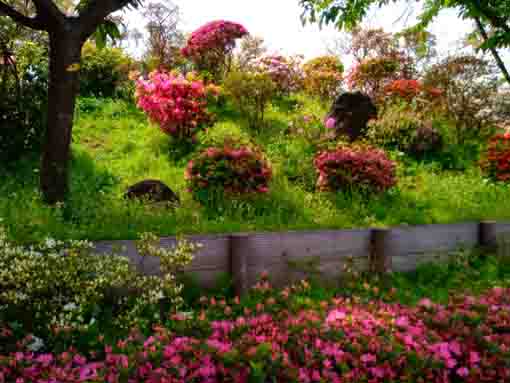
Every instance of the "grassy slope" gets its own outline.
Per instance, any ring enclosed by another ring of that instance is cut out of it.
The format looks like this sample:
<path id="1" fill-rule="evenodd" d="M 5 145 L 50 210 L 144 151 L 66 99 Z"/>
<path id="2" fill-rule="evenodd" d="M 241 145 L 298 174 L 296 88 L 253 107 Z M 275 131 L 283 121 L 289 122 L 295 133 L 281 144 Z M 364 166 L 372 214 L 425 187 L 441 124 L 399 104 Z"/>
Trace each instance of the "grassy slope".
<path id="1" fill-rule="evenodd" d="M 124 104 L 105 101 L 98 110 L 80 114 L 74 133 L 72 172 L 72 191 L 69 203 L 60 208 L 45 207 L 41 202 L 37 190 L 38 177 L 36 161 L 26 159 L 17 163 L 12 171 L 0 170 L 0 217 L 16 239 L 26 241 L 51 236 L 60 238 L 123 239 L 135 238 L 139 232 L 152 231 L 164 236 L 179 233 L 225 232 L 299 229 L 312 228 L 345 228 L 380 225 L 440 223 L 485 219 L 510 219 L 510 201 L 507 186 L 496 186 L 484 181 L 475 168 L 464 173 L 442 173 L 432 164 L 413 163 L 400 167 L 399 187 L 384 195 L 365 200 L 359 196 L 340 193 L 332 196 L 313 192 L 314 174 L 312 164 L 313 152 L 306 140 L 299 136 L 288 136 L 284 132 L 293 111 L 285 106 L 273 107 L 268 114 L 269 126 L 253 139 L 264 148 L 276 171 L 271 194 L 260 201 L 228 203 L 221 212 L 211 213 L 198 206 L 186 192 L 183 174 L 188 158 L 173 159 L 168 138 L 156 128 L 148 124 L 141 113 Z M 159 178 L 179 193 L 183 202 L 181 207 L 174 212 L 158 208 L 151 208 L 124 202 L 121 197 L 128 185 L 146 178 Z M 222 112 L 219 122 L 202 138 L 202 142 L 220 141 L 230 133 L 250 139 L 249 133 L 232 110 Z M 304 98 L 306 111 L 321 115 L 324 111 L 321 106 Z"/>

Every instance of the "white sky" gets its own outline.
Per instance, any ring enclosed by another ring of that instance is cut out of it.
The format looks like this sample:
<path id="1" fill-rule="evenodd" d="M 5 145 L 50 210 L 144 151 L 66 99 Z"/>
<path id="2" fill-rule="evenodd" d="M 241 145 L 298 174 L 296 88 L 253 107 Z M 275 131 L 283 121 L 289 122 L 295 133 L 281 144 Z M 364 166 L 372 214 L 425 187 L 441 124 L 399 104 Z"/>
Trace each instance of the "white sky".
<path id="1" fill-rule="evenodd" d="M 186 32 L 190 32 L 209 21 L 220 19 L 238 22 L 244 25 L 252 35 L 263 37 L 268 48 L 272 51 L 279 51 L 286 54 L 302 54 L 309 58 L 326 53 L 327 48 L 339 33 L 331 27 L 321 29 L 316 25 L 307 25 L 303 27 L 300 20 L 301 8 L 298 0 L 172 0 L 180 7 L 182 23 L 180 28 Z M 445 54 L 459 46 L 458 40 L 465 36 L 472 28 L 469 21 L 461 20 L 453 9 L 442 13 L 429 30 L 437 36 L 438 50 L 441 54 Z M 396 32 L 413 23 L 414 17 L 401 17 L 406 11 L 405 2 L 373 9 L 364 24 L 371 27 L 381 27 L 390 32 Z M 131 24 L 135 24 L 139 29 L 143 29 L 143 22 L 139 12 L 130 14 L 128 18 Z M 505 60 L 510 63 L 510 55 L 508 51 L 504 53 Z M 346 57 L 346 65 L 351 60 Z"/>

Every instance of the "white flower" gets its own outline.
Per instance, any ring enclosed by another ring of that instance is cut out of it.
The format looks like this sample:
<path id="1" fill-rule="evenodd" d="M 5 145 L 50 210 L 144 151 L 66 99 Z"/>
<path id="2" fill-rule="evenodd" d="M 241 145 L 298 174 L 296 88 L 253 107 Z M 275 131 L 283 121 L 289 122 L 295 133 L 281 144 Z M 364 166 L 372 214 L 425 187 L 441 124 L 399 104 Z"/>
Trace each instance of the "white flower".
<path id="1" fill-rule="evenodd" d="M 49 248 L 50 249 L 55 247 L 56 246 L 56 242 L 55 240 L 51 238 L 47 238 L 45 241 L 45 247 Z"/>
<path id="2" fill-rule="evenodd" d="M 43 340 L 35 336 L 32 336 L 32 341 L 27 347 L 27 349 L 31 351 L 36 352 L 40 350 L 44 347 L 44 343 Z"/>
<path id="3" fill-rule="evenodd" d="M 77 309 L 78 307 L 75 303 L 72 302 L 67 304 L 63 307 L 64 312 L 65 311 L 73 311 Z"/>

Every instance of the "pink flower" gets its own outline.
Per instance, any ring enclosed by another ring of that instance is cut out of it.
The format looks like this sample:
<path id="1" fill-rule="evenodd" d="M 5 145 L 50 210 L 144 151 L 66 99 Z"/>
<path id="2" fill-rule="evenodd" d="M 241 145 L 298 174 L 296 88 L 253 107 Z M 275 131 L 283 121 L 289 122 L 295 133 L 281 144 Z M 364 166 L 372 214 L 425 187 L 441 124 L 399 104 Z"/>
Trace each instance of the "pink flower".
<path id="1" fill-rule="evenodd" d="M 407 327 L 409 325 L 409 321 L 407 317 L 400 317 L 396 319 L 395 324 L 396 326 L 401 327 Z"/>
<path id="2" fill-rule="evenodd" d="M 365 354 L 360 357 L 362 358 L 360 358 L 363 363 L 367 364 L 371 363 L 375 363 L 376 361 L 376 356 L 372 354 Z"/>
<path id="3" fill-rule="evenodd" d="M 332 130 L 330 129 L 335 129 L 336 123 L 336 119 L 332 117 L 328 117 L 325 123 L 326 128 Z"/>
<path id="4" fill-rule="evenodd" d="M 345 312 L 338 310 L 332 310 L 328 315 L 326 319 L 326 323 L 328 324 L 333 323 L 346 318 L 346 316 Z"/>
<path id="5" fill-rule="evenodd" d="M 469 371 L 466 367 L 462 367 L 460 368 L 456 370 L 458 371 L 456 371 L 459 376 L 463 377 L 467 377 L 469 375 Z"/>
<path id="6" fill-rule="evenodd" d="M 472 351 L 469 354 L 469 361 L 471 365 L 474 365 L 480 362 L 481 359 L 480 358 L 479 353 Z"/>
<path id="7" fill-rule="evenodd" d="M 433 304 L 431 300 L 427 298 L 422 298 L 418 303 L 418 305 L 423 307 L 426 308 L 430 308 L 434 305 Z"/>

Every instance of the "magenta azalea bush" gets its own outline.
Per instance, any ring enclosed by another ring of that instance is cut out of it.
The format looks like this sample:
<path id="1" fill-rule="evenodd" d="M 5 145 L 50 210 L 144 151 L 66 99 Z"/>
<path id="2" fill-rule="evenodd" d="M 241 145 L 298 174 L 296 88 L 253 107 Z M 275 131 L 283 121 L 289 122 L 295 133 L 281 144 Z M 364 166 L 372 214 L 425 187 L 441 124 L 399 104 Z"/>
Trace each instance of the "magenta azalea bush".
<path id="1" fill-rule="evenodd" d="M 150 74 L 148 80 L 139 79 L 136 84 L 136 93 L 137 105 L 147 114 L 151 121 L 157 124 L 162 131 L 180 141 L 195 140 L 197 133 L 206 128 L 211 121 L 211 116 L 207 110 L 208 88 L 192 74 L 185 76 L 179 74 L 154 71 Z"/>
<path id="2" fill-rule="evenodd" d="M 199 201 L 206 202 L 212 198 L 211 192 L 220 192 L 227 195 L 241 195 L 267 193 L 272 175 L 271 168 L 261 152 L 256 149 L 243 145 L 238 145 L 226 143 L 224 147 L 211 147 L 202 152 L 189 162 L 185 176 L 188 182 L 189 189 Z"/>
<path id="3" fill-rule="evenodd" d="M 396 164 L 388 158 L 384 151 L 367 146 L 358 145 L 350 147 L 346 146 L 342 146 L 334 150 L 320 152 L 316 157 L 314 163 L 319 176 L 317 182 L 317 186 L 320 190 L 329 191 L 360 189 L 371 192 L 382 192 L 396 185 Z"/>
<path id="4" fill-rule="evenodd" d="M 207 23 L 193 32 L 187 42 L 187 45 L 182 49 L 181 53 L 193 62 L 199 70 L 211 72 L 216 78 L 221 75 L 225 68 L 226 61 L 235 47 L 236 40 L 249 34 L 247 29 L 240 24 L 228 21 L 219 20 Z"/>
<path id="5" fill-rule="evenodd" d="M 35 353 L 24 348 L 21 341 L 19 351 L 0 356 L 0 382 L 183 382 L 224 382 L 241 383 L 274 381 L 282 383 L 290 382 L 319 383 L 369 382 L 374 383 L 399 382 L 448 383 L 510 382 L 510 333 L 510 289 L 494 288 L 480 297 L 466 296 L 452 299 L 448 305 L 438 305 L 425 298 L 415 308 L 377 301 L 365 305 L 356 298 L 336 298 L 292 311 L 288 304 L 293 289 L 283 290 L 280 294 L 268 293 L 265 301 L 252 310 L 242 309 L 237 298 L 231 302 L 210 300 L 202 311 L 191 316 L 177 315 L 173 317 L 174 330 L 157 326 L 148 338 L 137 331 L 115 344 L 105 344 L 93 355 L 82 355 L 72 348 L 60 353 Z M 0 340 L 9 334 L 9 328 L 0 331 Z"/>

